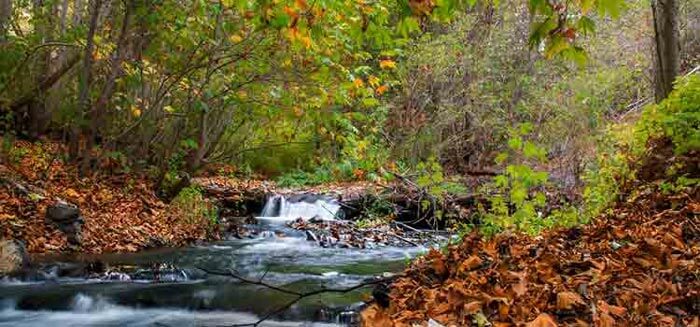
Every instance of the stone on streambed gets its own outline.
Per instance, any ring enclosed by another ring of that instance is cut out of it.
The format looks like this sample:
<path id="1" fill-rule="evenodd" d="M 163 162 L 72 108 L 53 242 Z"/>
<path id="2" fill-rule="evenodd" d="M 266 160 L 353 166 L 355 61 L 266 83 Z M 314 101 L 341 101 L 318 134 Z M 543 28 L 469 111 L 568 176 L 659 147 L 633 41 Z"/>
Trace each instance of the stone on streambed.
<path id="1" fill-rule="evenodd" d="M 319 241 L 318 237 L 314 234 L 314 232 L 310 230 L 306 230 L 305 232 L 307 237 L 307 241 L 312 241 L 318 243 Z"/>
<path id="2" fill-rule="evenodd" d="M 21 242 L 12 240 L 0 240 L 0 276 L 4 275 L 8 275 L 19 272 L 21 270 L 28 268 L 29 264 L 29 258 L 25 248 Z"/>
<path id="3" fill-rule="evenodd" d="M 383 226 L 368 228 L 364 228 L 358 227 L 353 221 L 325 221 L 315 222 L 311 220 L 297 219 L 297 220 L 287 223 L 287 227 L 304 232 L 307 240 L 313 242 L 322 247 L 331 248 L 372 248 L 385 246 L 406 247 L 416 246 L 418 244 L 426 244 L 430 239 L 417 238 L 413 237 L 418 235 L 409 235 L 399 228 L 395 228 L 388 224 Z"/>

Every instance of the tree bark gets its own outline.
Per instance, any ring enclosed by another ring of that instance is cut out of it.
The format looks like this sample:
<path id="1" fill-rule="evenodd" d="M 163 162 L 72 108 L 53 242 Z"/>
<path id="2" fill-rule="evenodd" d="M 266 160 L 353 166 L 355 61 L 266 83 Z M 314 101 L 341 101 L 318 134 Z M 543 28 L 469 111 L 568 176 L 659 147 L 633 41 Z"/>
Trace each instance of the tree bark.
<path id="1" fill-rule="evenodd" d="M 12 15 L 12 11 L 13 5 L 12 7 L 13 0 L 0 0 L 0 44 L 5 43 L 5 36 L 9 28 Z"/>
<path id="2" fill-rule="evenodd" d="M 89 149 L 98 144 L 98 139 L 100 139 L 100 131 L 104 126 L 104 120 L 107 113 L 105 109 L 109 103 L 114 93 L 116 85 L 117 78 L 122 75 L 122 64 L 125 60 L 128 40 L 128 35 L 135 3 L 132 1 L 126 1 L 125 6 L 121 30 L 116 44 L 116 48 L 111 58 L 111 63 L 109 73 L 104 83 L 104 85 L 96 102 L 92 105 L 89 113 L 90 121 L 90 129 L 86 137 L 87 147 Z"/>
<path id="3" fill-rule="evenodd" d="M 91 107 L 91 102 L 89 98 L 90 88 L 92 80 L 92 68 L 94 60 L 93 56 L 94 48 L 94 38 L 96 31 L 102 0 L 94 0 L 92 3 L 90 21 L 88 32 L 86 38 L 86 45 L 83 57 L 83 64 L 80 76 L 78 103 L 79 108 L 78 112 L 79 120 L 73 124 L 71 132 L 71 140 L 69 146 L 69 154 L 73 160 L 77 160 L 80 151 L 79 147 L 80 139 L 80 124 Z M 83 166 L 81 170 L 84 173 L 87 167 Z M 85 150 L 90 152 L 90 149 Z"/>
<path id="4" fill-rule="evenodd" d="M 655 99 L 657 103 L 666 98 L 673 88 L 673 82 L 679 73 L 680 67 L 680 35 L 678 19 L 679 9 L 678 0 L 652 0 L 653 19 L 655 34 L 655 52 L 654 83 Z"/>

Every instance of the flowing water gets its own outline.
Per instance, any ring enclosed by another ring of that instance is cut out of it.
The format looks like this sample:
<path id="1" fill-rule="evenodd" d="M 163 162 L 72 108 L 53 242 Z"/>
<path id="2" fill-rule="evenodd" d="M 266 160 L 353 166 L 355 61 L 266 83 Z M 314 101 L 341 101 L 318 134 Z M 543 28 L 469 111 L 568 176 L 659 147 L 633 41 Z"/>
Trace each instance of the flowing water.
<path id="1" fill-rule="evenodd" d="M 335 200 L 322 196 L 311 194 L 301 194 L 287 198 L 285 195 L 274 195 L 268 200 L 263 210 L 260 218 L 268 220 L 288 221 L 300 218 L 308 219 L 315 218 L 322 220 L 335 220 L 339 212 L 340 206 Z"/>
<path id="2" fill-rule="evenodd" d="M 293 297 L 265 287 L 241 282 L 231 278 L 207 274 L 199 269 L 224 271 L 228 269 L 235 270 L 236 274 L 293 290 L 306 291 L 322 288 L 341 288 L 351 286 L 384 273 L 402 271 L 407 259 L 425 250 L 421 247 L 404 248 L 388 247 L 369 249 L 323 248 L 307 240 L 304 233 L 287 228 L 279 222 L 295 215 L 306 218 L 319 217 L 334 219 L 338 210 L 338 204 L 321 199 L 305 202 L 273 197 L 268 205 L 264 214 L 275 216 L 249 227 L 257 231 L 252 238 L 227 240 L 188 248 L 150 250 L 132 254 L 118 254 L 41 257 L 35 258 L 35 265 L 42 266 L 35 273 L 22 279 L 6 279 L 0 282 L 0 326 L 214 326 L 251 323 L 289 302 Z M 349 326 L 358 318 L 353 312 L 370 289 L 349 293 L 327 293 L 304 299 L 266 321 L 261 326 Z M 100 274 L 91 274 L 90 270 L 100 270 Z"/>

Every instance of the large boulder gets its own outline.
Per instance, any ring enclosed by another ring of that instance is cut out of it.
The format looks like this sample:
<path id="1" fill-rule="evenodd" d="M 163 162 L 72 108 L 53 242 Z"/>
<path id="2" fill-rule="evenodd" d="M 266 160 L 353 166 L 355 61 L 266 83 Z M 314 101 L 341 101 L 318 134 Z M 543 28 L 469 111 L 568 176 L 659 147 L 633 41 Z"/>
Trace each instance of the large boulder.
<path id="1" fill-rule="evenodd" d="M 56 203 L 47 207 L 45 220 L 49 224 L 53 224 L 60 230 L 67 235 L 68 241 L 71 246 L 76 246 L 80 244 L 81 240 L 80 234 L 81 232 L 81 228 L 84 222 L 78 207 L 63 201 L 57 201 Z"/>
<path id="2" fill-rule="evenodd" d="M 7 240 L 0 240 L 0 275 L 6 275 L 18 272 L 29 267 L 29 257 L 23 244 L 19 241 Z"/>

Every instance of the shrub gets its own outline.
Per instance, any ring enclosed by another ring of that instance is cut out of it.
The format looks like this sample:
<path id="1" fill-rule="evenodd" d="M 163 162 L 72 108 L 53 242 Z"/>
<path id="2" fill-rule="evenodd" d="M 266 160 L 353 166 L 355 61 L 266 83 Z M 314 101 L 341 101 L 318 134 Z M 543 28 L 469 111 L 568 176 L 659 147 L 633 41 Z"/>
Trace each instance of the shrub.
<path id="1" fill-rule="evenodd" d="M 500 164 L 510 162 L 505 168 L 503 173 L 495 177 L 492 183 L 485 186 L 485 192 L 492 194 L 489 199 L 490 205 L 489 210 L 482 210 L 482 224 L 479 231 L 488 236 L 506 230 L 536 234 L 546 228 L 575 225 L 581 222 L 578 210 L 573 206 L 565 205 L 558 209 L 549 211 L 547 200 L 544 190 L 548 183 L 548 173 L 533 167 L 546 162 L 546 150 L 526 138 L 534 127 L 530 124 L 525 123 L 510 131 L 511 136 L 508 142 L 509 150 L 498 155 L 496 160 Z"/>
<path id="2" fill-rule="evenodd" d="M 662 103 L 646 106 L 641 117 L 636 123 L 629 125 L 613 125 L 599 144 L 599 154 L 596 163 L 588 168 L 585 179 L 587 186 L 584 192 L 585 210 L 586 217 L 593 217 L 599 214 L 624 194 L 624 190 L 633 182 L 656 182 L 662 192 L 675 192 L 698 186 L 697 168 L 687 167 L 689 160 L 683 160 L 684 155 L 692 159 L 700 148 L 700 75 L 696 74 L 678 80 L 674 91 Z"/>
<path id="3" fill-rule="evenodd" d="M 206 224 L 211 227 L 217 223 L 217 212 L 216 207 L 206 200 L 202 194 L 201 190 L 195 186 L 191 186 L 185 188 L 175 197 L 171 203 L 172 214 L 176 216 L 179 220 L 188 224 Z"/>

